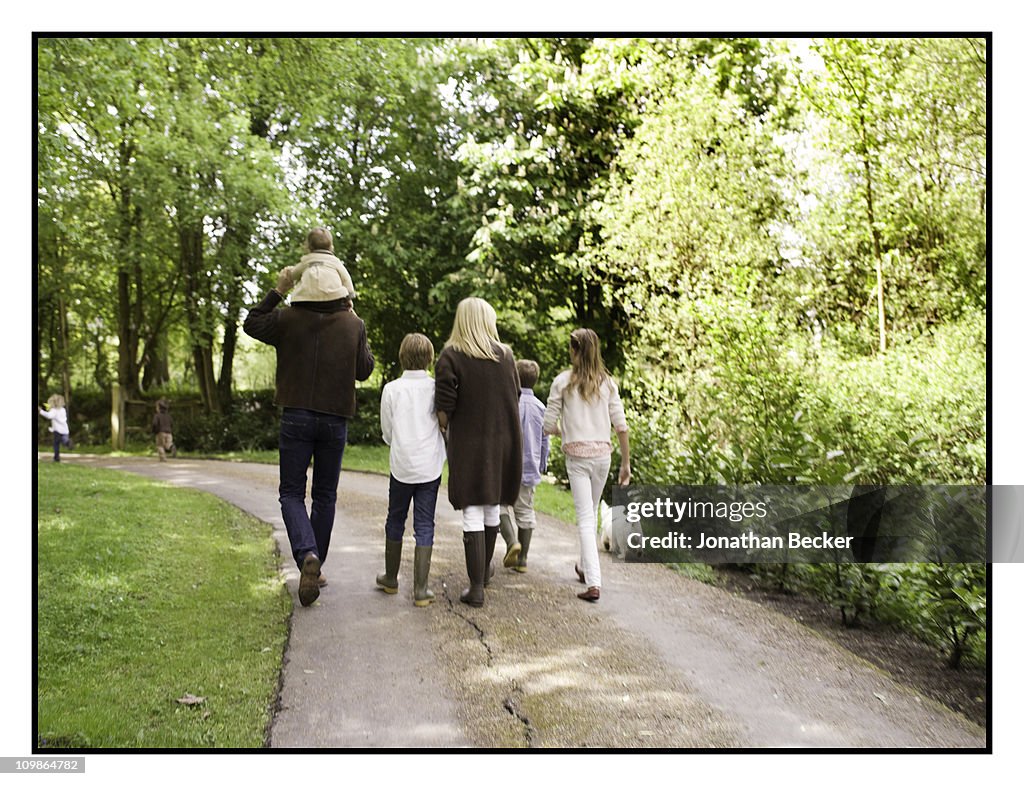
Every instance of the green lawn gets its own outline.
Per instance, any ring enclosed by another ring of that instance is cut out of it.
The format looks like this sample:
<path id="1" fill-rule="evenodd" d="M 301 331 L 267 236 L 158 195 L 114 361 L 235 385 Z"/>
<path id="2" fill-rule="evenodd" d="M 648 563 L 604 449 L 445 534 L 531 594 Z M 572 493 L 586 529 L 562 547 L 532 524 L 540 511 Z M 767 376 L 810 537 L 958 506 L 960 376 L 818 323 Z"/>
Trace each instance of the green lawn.
<path id="1" fill-rule="evenodd" d="M 387 475 L 389 471 L 388 455 L 390 450 L 387 445 L 348 444 L 345 449 L 343 460 L 343 470 L 368 472 Z M 573 502 L 570 492 L 560 485 L 544 482 L 537 487 L 534 503 L 536 510 L 571 524 L 576 522 Z M 278 453 L 275 449 L 266 451 L 228 452 L 213 454 L 199 454 L 179 453 L 180 458 L 199 458 L 272 464 L 278 464 Z M 133 445 L 124 451 L 114 452 L 105 447 L 82 447 L 81 452 L 97 453 L 107 455 L 155 455 L 153 448 L 148 444 Z M 446 484 L 448 468 L 446 463 L 442 473 L 442 479 Z"/>
<path id="2" fill-rule="evenodd" d="M 38 464 L 38 737 L 40 747 L 133 748 L 261 747 L 264 743 L 281 666 L 291 603 L 280 576 L 270 526 L 209 495 L 171 487 L 121 473 L 43 461 Z M 192 706 L 177 702 L 188 694 L 206 699 Z"/>

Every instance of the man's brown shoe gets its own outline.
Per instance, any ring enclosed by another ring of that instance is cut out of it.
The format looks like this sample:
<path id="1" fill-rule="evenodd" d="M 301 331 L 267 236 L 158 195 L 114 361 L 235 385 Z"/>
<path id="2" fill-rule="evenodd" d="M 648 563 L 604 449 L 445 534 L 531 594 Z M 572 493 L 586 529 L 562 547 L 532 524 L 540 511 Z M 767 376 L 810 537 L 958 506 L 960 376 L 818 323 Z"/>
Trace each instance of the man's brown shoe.
<path id="1" fill-rule="evenodd" d="M 317 581 L 320 588 L 324 587 L 328 585 L 328 581 L 325 576 L 321 573 L 318 577 Z"/>
<path id="2" fill-rule="evenodd" d="M 311 551 L 305 557 L 302 563 L 298 589 L 298 596 L 302 606 L 307 607 L 316 601 L 320 594 L 319 577 L 321 564 L 319 558 Z"/>
<path id="3" fill-rule="evenodd" d="M 577 597 L 590 602 L 596 602 L 600 597 L 600 589 L 597 587 L 590 587 L 584 592 L 578 593 Z"/>
<path id="4" fill-rule="evenodd" d="M 578 565 L 573 565 L 577 576 L 580 583 L 585 583 L 586 580 L 583 572 Z"/>

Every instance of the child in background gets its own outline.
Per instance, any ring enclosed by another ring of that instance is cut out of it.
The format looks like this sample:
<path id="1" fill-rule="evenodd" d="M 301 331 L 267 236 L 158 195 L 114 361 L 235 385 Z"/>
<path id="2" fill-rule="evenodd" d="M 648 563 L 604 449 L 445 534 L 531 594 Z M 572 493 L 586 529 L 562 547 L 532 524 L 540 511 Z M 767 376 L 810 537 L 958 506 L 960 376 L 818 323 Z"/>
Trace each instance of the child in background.
<path id="1" fill-rule="evenodd" d="M 413 527 L 415 540 L 414 565 L 414 606 L 428 606 L 436 596 L 427 588 L 434 536 L 436 502 L 445 456 L 445 447 L 435 411 L 435 383 L 426 370 L 433 364 L 434 352 L 431 341 L 420 332 L 404 336 L 398 352 L 403 373 L 401 377 L 386 384 L 381 393 L 380 421 L 384 440 L 390 447 L 389 461 L 390 467 L 389 502 L 385 530 L 385 573 L 377 576 L 375 584 L 389 594 L 397 593 L 404 529 L 410 503 L 413 502 Z"/>
<path id="2" fill-rule="evenodd" d="M 573 331 L 570 337 L 570 357 L 572 368 L 558 375 L 551 385 L 544 421 L 545 434 L 558 434 L 560 429 L 568 479 L 574 500 L 578 530 L 580 557 L 575 569 L 577 576 L 588 588 L 577 597 L 595 603 L 600 597 L 601 577 L 596 538 L 597 510 L 610 467 L 612 448 L 609 434 L 614 426 L 620 446 L 621 462 L 618 478 L 620 485 L 628 485 L 631 478 L 628 433 L 624 412 L 616 384 L 603 364 L 598 336 L 593 330 L 584 328 Z"/>
<path id="3" fill-rule="evenodd" d="M 73 450 L 73 444 L 70 438 L 69 431 L 67 413 L 63 396 L 59 394 L 54 394 L 47 400 L 47 409 L 38 408 L 39 414 L 50 421 L 49 429 L 53 435 L 53 444 L 54 456 L 53 461 L 60 462 L 60 448 L 62 444 Z"/>
<path id="4" fill-rule="evenodd" d="M 490 565 L 499 529 L 500 505 L 513 505 L 520 491 L 522 469 L 522 441 L 518 410 L 520 387 L 511 349 L 500 342 L 496 325 L 496 314 L 492 306 L 480 298 L 471 297 L 459 302 L 450 338 L 438 358 L 435 368 L 435 405 L 441 430 L 446 432 L 449 470 L 448 489 L 449 499 L 454 509 L 462 511 L 464 548 L 470 587 L 461 594 L 460 601 L 474 607 L 484 606 L 484 589 L 490 574 Z"/>
<path id="5" fill-rule="evenodd" d="M 328 301 L 346 298 L 355 298 L 356 295 L 351 277 L 343 263 L 333 253 L 333 241 L 330 231 L 322 226 L 314 229 L 308 234 L 306 242 L 307 252 L 296 266 L 283 269 L 290 275 L 292 282 L 298 282 L 291 294 L 291 302 Z"/>
<path id="6" fill-rule="evenodd" d="M 173 443 L 173 421 L 169 411 L 169 403 L 166 399 L 162 398 L 156 402 L 156 409 L 151 426 L 151 430 L 155 437 L 157 453 L 160 461 L 166 461 L 166 452 L 170 452 L 173 458 L 177 453 Z"/>
<path id="7" fill-rule="evenodd" d="M 518 530 L 518 541 L 507 509 L 500 516 L 500 527 L 507 549 L 503 565 L 522 573 L 527 572 L 527 558 L 536 517 L 533 505 L 534 491 L 547 467 L 549 451 L 549 437 L 543 433 L 545 406 L 533 393 L 533 388 L 539 377 L 539 366 L 534 360 L 517 360 L 516 367 L 522 389 L 519 398 L 519 414 L 522 433 L 523 457 L 522 479 L 518 497 L 512 508 Z"/>

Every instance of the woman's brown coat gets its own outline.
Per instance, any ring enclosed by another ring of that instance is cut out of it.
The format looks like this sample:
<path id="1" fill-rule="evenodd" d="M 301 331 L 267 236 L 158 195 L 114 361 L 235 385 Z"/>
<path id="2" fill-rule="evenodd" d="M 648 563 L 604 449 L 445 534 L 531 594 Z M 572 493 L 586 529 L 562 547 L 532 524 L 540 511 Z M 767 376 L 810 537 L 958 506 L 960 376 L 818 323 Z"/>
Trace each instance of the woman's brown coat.
<path id="1" fill-rule="evenodd" d="M 514 504 L 520 490 L 522 467 L 522 441 L 518 407 L 520 386 L 511 349 L 497 344 L 500 361 L 473 358 L 448 346 L 441 352 L 435 365 L 435 409 L 448 415 L 447 450 L 449 470 L 448 486 L 449 500 L 456 510 L 472 505 Z"/>

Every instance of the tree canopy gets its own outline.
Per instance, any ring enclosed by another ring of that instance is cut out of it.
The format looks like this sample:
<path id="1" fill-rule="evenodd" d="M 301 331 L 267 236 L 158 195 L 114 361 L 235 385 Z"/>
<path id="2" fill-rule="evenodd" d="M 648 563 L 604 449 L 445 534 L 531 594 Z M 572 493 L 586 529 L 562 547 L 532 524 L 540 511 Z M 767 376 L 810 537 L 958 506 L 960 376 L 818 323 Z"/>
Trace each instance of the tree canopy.
<path id="1" fill-rule="evenodd" d="M 97 37 L 37 39 L 38 391 L 121 388 L 129 396 L 171 388 L 194 389 L 208 412 L 231 411 L 242 379 L 267 356 L 238 333 L 241 318 L 283 266 L 297 262 L 308 229 L 327 225 L 354 280 L 383 383 L 398 373 L 397 348 L 405 332 L 422 331 L 441 347 L 460 298 L 482 295 L 497 308 L 502 339 L 541 364 L 541 393 L 565 364 L 568 332 L 585 325 L 601 335 L 608 365 L 620 380 L 637 446 L 638 481 L 983 481 L 985 477 L 987 41 L 967 38 L 609 38 L 438 39 Z"/>

